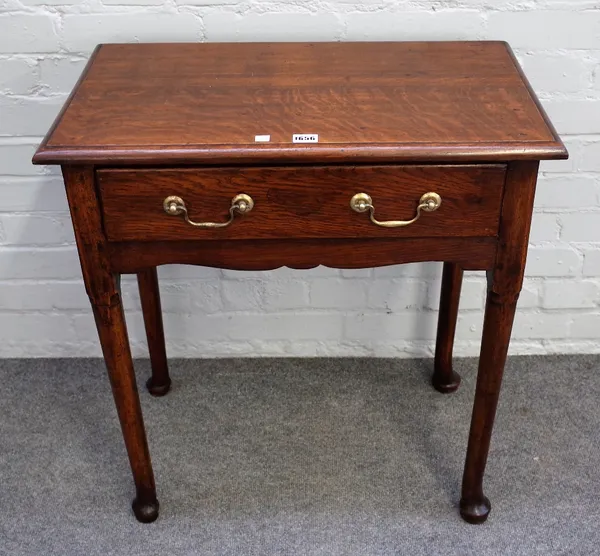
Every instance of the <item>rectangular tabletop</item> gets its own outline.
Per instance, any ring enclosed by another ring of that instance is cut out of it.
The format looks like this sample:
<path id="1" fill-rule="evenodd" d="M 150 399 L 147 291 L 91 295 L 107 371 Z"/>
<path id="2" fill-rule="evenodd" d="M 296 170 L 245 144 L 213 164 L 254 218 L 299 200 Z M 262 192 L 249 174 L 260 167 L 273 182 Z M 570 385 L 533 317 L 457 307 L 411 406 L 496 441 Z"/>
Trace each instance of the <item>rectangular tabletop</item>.
<path id="1" fill-rule="evenodd" d="M 380 42 L 376 43 L 270 43 L 112 44 L 99 46 L 57 121 L 34 157 L 36 163 L 218 162 L 351 161 L 501 160 L 563 158 L 567 152 L 530 89 L 506 42 Z M 318 134 L 318 143 L 293 144 L 293 134 Z M 256 136 L 270 135 L 269 142 L 256 142 Z"/>

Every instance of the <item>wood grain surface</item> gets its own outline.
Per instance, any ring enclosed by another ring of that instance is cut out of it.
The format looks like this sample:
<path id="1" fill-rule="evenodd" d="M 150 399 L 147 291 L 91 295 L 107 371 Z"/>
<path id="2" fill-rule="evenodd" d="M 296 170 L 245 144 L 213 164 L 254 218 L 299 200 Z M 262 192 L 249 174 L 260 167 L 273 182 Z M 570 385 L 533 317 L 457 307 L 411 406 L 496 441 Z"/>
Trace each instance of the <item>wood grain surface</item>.
<path id="1" fill-rule="evenodd" d="M 483 481 L 503 376 L 518 299 L 522 287 L 527 255 L 528 245 L 539 166 L 539 162 L 518 162 L 509 165 L 502 208 L 498 247 L 493 269 L 488 272 L 488 288 L 475 396 L 461 491 L 460 509 L 462 517 L 470 523 L 481 523 L 487 519 L 492 505 L 483 490 Z"/>
<path id="2" fill-rule="evenodd" d="M 321 265 L 332 268 L 349 269 L 366 268 L 427 261 L 453 261 L 466 270 L 486 270 L 492 268 L 497 249 L 497 238 L 484 238 L 445 238 L 427 239 L 421 238 L 393 239 L 301 239 L 249 240 L 152 242 L 131 242 L 109 243 L 108 247 L 112 270 L 121 273 L 135 273 L 149 267 L 167 264 L 187 264 L 238 270 L 270 270 L 282 267 L 306 269 Z"/>
<path id="3" fill-rule="evenodd" d="M 224 164 L 243 161 L 326 160 L 458 160 L 470 155 L 471 159 L 563 158 L 567 152 L 533 95 L 505 42 L 382 42 L 370 43 L 129 44 L 101 46 L 56 125 L 36 153 L 35 163 L 59 163 L 68 160 L 100 163 L 202 161 L 217 160 Z M 317 133 L 319 144 L 291 145 L 294 133 Z M 255 143 L 255 135 L 270 134 L 271 143 Z"/>
<path id="4" fill-rule="evenodd" d="M 296 238 L 493 236 L 497 234 L 500 209 L 506 167 L 502 165 L 479 165 L 475 166 L 355 166 L 192 169 L 98 170 L 97 177 L 103 206 L 105 230 L 110 241 L 199 240 Z M 255 202 L 254 209 L 248 214 L 238 215 L 228 228 L 204 229 L 193 227 L 180 216 L 167 215 L 163 209 L 163 200 L 168 196 L 177 195 L 185 201 L 190 218 L 194 221 L 225 222 L 232 199 L 238 193 L 249 194 Z M 442 198 L 441 207 L 433 213 L 423 212 L 417 222 L 402 228 L 380 227 L 371 222 L 367 213 L 355 213 L 350 206 L 350 200 L 356 193 L 365 192 L 372 197 L 376 217 L 380 220 L 409 220 L 413 218 L 422 195 L 430 191 L 437 192 Z"/>
<path id="5" fill-rule="evenodd" d="M 84 284 L 91 303 L 116 407 L 136 488 L 136 495 L 132 506 L 137 519 L 144 522 L 154 521 L 158 516 L 158 504 L 153 473 L 139 398 L 123 308 L 119 275 L 112 272 L 101 223 L 101 213 L 94 185 L 94 168 L 65 166 L 63 173 L 82 271 Z"/>
<path id="6" fill-rule="evenodd" d="M 149 387 L 154 394 L 166 394 L 169 384 L 156 266 L 166 264 L 190 264 L 241 270 L 265 270 L 286 266 L 301 269 L 322 265 L 337 268 L 362 268 L 423 261 L 445 261 L 433 384 L 444 393 L 457 389 L 460 380 L 452 368 L 452 351 L 463 270 L 488 270 L 488 291 L 479 368 L 460 502 L 461 516 L 471 524 L 485 521 L 492 506 L 483 491 L 483 480 L 518 295 L 522 287 L 539 159 L 568 157 L 566 151 L 507 45 L 499 42 L 432 43 L 144 44 L 106 45 L 96 49 L 81 79 L 33 159 L 37 163 L 61 163 L 87 292 L 91 300 L 136 487 L 133 511 L 140 522 L 156 520 L 159 508 L 132 363 L 119 286 L 120 273 L 137 273 L 154 372 Z M 241 192 L 253 196 L 255 209 L 222 229 L 199 229 L 163 211 L 163 199 L 174 194 L 183 198 L 194 221 L 226 221 L 232 197 Z M 371 195 L 378 220 L 409 220 L 414 216 L 420 197 L 433 190 L 442 197 L 441 207 L 405 228 L 380 228 L 350 208 L 350 198 L 359 191 Z M 292 145 L 293 133 L 319 133 L 319 144 Z M 271 135 L 271 143 L 254 144 L 254 135 Z"/>

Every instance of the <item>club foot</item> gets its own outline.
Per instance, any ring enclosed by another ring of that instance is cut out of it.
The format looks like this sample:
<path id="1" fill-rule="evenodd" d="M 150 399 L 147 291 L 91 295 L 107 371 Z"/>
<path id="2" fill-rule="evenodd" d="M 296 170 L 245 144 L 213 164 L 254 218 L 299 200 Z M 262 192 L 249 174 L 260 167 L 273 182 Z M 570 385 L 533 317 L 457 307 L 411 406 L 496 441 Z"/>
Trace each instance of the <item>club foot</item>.
<path id="1" fill-rule="evenodd" d="M 439 392 L 445 394 L 451 393 L 455 392 L 458 388 L 461 382 L 461 378 L 459 374 L 452 370 L 448 373 L 434 372 L 432 379 L 432 384 L 435 389 Z"/>
<path id="2" fill-rule="evenodd" d="M 168 377 L 166 382 L 156 383 L 154 382 L 151 376 L 146 383 L 146 386 L 149 392 L 152 396 L 159 397 L 166 395 L 169 391 L 171 387 L 171 379 Z"/>
<path id="3" fill-rule="evenodd" d="M 149 501 L 140 501 L 137 497 L 133 500 L 132 507 L 133 511 L 137 520 L 142 523 L 149 523 L 154 522 L 158 518 L 159 512 L 159 504 L 157 500 Z"/>
<path id="4" fill-rule="evenodd" d="M 471 501 L 461 499 L 460 504 L 460 514 L 465 521 L 471 524 L 479 524 L 484 523 L 487 519 L 491 509 L 491 504 L 488 498 L 484 496 L 480 499 Z"/>

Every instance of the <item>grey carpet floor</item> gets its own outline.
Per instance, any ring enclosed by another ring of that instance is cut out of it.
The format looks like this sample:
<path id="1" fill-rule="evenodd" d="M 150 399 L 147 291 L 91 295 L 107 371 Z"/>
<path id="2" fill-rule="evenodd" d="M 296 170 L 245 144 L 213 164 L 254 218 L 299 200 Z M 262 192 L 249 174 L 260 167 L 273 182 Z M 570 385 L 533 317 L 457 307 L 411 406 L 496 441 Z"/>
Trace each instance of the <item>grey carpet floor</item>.
<path id="1" fill-rule="evenodd" d="M 464 381 L 456 395 L 442 396 L 429 387 L 431 360 L 315 359 L 176 360 L 171 363 L 174 388 L 166 398 L 154 399 L 143 388 L 141 394 L 161 506 L 160 520 L 150 525 L 137 524 L 130 510 L 133 486 L 103 363 L 99 360 L 0 360 L 0 555 L 413 555 L 600 555 L 600 356 L 558 356 L 510 358 L 488 465 L 486 491 L 494 507 L 486 525 L 470 526 L 460 520 L 457 509 L 476 370 L 475 359 L 460 360 L 455 364 Z M 136 361 L 140 386 L 150 370 L 148 361 Z"/>

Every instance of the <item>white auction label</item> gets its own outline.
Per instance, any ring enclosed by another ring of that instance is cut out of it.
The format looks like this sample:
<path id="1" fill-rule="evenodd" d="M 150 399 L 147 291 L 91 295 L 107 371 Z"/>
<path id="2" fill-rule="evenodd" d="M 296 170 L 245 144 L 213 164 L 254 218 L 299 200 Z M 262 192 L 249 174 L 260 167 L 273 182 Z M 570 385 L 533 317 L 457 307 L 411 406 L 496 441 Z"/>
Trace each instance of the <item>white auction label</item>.
<path id="1" fill-rule="evenodd" d="M 293 143 L 317 143 L 319 142 L 319 138 L 318 134 L 294 134 L 293 137 Z"/>
<path id="2" fill-rule="evenodd" d="M 256 135 L 255 138 L 255 142 L 270 142 L 271 136 L 269 135 Z"/>

